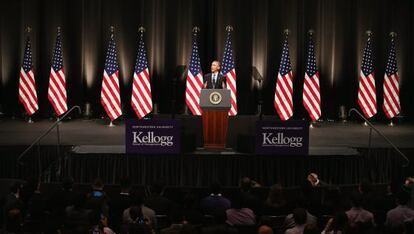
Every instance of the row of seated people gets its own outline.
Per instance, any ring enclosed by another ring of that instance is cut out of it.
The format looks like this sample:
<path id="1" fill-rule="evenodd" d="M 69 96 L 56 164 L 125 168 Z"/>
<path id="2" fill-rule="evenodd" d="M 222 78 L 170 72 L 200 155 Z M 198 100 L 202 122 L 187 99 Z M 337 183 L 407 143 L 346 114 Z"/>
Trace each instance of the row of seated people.
<path id="1" fill-rule="evenodd" d="M 412 207 L 408 207 L 412 190 L 412 178 L 404 184 L 391 183 L 386 193 L 377 193 L 367 181 L 362 182 L 356 191 L 350 194 L 345 194 L 336 186 L 328 185 L 319 180 L 316 174 L 311 174 L 295 195 L 286 196 L 284 188 L 280 185 L 271 186 L 266 199 L 261 199 L 252 192 L 259 184 L 246 177 L 241 179 L 239 189 L 224 195 L 218 182 L 212 183 L 209 194 L 201 196 L 190 190 L 183 190 L 179 198 L 172 199 L 164 194 L 165 187 L 161 181 L 154 183 L 145 193 L 134 191 L 128 178 L 121 179 L 119 193 L 109 196 L 105 191 L 103 183 L 98 179 L 92 183 L 91 190 L 85 194 L 73 189 L 73 179 L 65 178 L 60 189 L 50 194 L 42 193 L 40 183 L 35 180 L 29 181 L 24 184 L 16 183 L 11 186 L 10 192 L 3 200 L 3 229 L 9 232 L 50 233 L 162 233 L 267 233 L 370 233 L 402 233 L 410 230 L 414 214 Z M 319 192 L 321 187 L 324 192 L 321 196 Z"/>

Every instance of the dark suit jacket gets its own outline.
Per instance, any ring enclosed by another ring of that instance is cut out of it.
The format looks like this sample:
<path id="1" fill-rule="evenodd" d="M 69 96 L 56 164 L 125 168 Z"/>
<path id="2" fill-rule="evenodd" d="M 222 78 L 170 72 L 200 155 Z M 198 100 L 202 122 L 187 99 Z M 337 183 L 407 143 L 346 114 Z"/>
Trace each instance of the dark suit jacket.
<path id="1" fill-rule="evenodd" d="M 111 228 L 113 228 L 116 233 L 120 232 L 122 223 L 122 219 L 123 211 L 126 209 L 130 207 L 133 202 L 133 200 L 129 194 L 122 194 L 120 193 L 113 197 L 109 202 L 109 213 Z"/>
<path id="2" fill-rule="evenodd" d="M 218 73 L 217 77 L 216 82 L 217 83 L 213 84 L 212 77 L 212 73 L 209 73 L 205 75 L 203 79 L 203 83 L 205 84 L 207 83 L 206 87 L 204 88 L 209 89 L 222 89 L 223 87 L 223 83 L 225 86 L 226 82 L 226 77 Z"/>

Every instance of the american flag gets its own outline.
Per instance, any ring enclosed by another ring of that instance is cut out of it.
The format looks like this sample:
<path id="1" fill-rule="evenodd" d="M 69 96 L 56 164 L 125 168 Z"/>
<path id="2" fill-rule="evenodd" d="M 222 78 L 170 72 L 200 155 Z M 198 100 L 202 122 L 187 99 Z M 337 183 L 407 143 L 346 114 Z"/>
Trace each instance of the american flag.
<path id="1" fill-rule="evenodd" d="M 318 120 L 320 118 L 321 114 L 320 87 L 319 82 L 319 73 L 317 69 L 316 64 L 315 50 L 313 40 L 311 35 L 309 38 L 309 42 L 307 59 L 305 75 L 303 93 L 303 104 L 309 114 L 310 118 L 314 121 Z"/>
<path id="2" fill-rule="evenodd" d="M 119 81 L 118 77 L 119 69 L 117 60 L 117 56 L 116 47 L 113 35 L 112 33 L 109 43 L 106 56 L 102 85 L 101 94 L 101 102 L 107 114 L 112 121 L 118 118 L 122 114 L 121 107 L 120 92 Z"/>
<path id="3" fill-rule="evenodd" d="M 58 29 L 58 33 L 57 35 L 56 42 L 53 53 L 51 71 L 49 79 L 48 98 L 54 108 L 56 115 L 59 116 L 67 111 L 67 101 L 66 84 L 64 71 L 62 51 L 62 46 L 60 29 Z"/>
<path id="4" fill-rule="evenodd" d="M 288 41 L 287 36 L 283 45 L 281 60 L 277 79 L 276 83 L 274 105 L 276 110 L 281 120 L 288 120 L 293 114 L 293 104 L 292 100 L 293 84 L 293 74 L 291 65 L 290 61 Z"/>
<path id="5" fill-rule="evenodd" d="M 224 53 L 223 58 L 221 65 L 222 68 L 221 73 L 222 75 L 226 76 L 227 89 L 229 89 L 231 94 L 231 107 L 228 113 L 231 116 L 237 115 L 237 90 L 236 75 L 234 59 L 233 57 L 232 40 L 230 27 L 228 25 L 227 37 L 225 45 Z"/>
<path id="6" fill-rule="evenodd" d="M 394 37 L 391 37 L 391 44 L 386 67 L 386 71 L 384 77 L 384 81 L 383 85 L 384 95 L 383 109 L 387 117 L 391 119 L 400 113 L 401 109 L 400 105 L 399 92 L 399 79 L 397 67 L 396 51 L 395 46 Z"/>
<path id="7" fill-rule="evenodd" d="M 364 114 L 365 118 L 370 118 L 377 113 L 376 91 L 375 82 L 374 71 L 372 49 L 372 41 L 370 36 L 368 36 L 367 44 L 363 52 L 363 56 L 359 80 L 358 103 Z"/>
<path id="8" fill-rule="evenodd" d="M 193 35 L 191 58 L 187 75 L 186 86 L 186 103 L 188 107 L 191 111 L 193 115 L 201 115 L 202 111 L 199 104 L 200 99 L 200 95 L 203 84 L 203 75 L 200 63 L 199 51 L 197 41 L 197 34 L 195 31 Z"/>
<path id="9" fill-rule="evenodd" d="M 27 39 L 23 59 L 23 63 L 20 71 L 19 86 L 19 99 L 25 108 L 26 112 L 30 116 L 35 113 L 38 109 L 38 103 L 34 73 L 32 69 L 32 56 L 30 39 L 28 37 Z"/>
<path id="10" fill-rule="evenodd" d="M 150 78 L 147 59 L 144 41 L 143 31 L 141 31 L 140 35 L 138 52 L 134 71 L 133 84 L 131 103 L 132 107 L 136 113 L 139 119 L 141 119 L 151 112 L 153 107 L 152 106 L 152 98 L 151 89 Z"/>

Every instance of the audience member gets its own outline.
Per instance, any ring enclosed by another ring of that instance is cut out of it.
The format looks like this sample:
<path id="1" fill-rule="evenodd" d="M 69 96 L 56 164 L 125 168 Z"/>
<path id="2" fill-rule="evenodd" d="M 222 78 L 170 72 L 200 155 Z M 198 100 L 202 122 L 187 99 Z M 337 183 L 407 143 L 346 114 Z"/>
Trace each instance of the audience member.
<path id="1" fill-rule="evenodd" d="M 170 226 L 161 230 L 160 234 L 180 234 L 184 232 L 187 232 L 192 233 L 194 230 L 193 226 L 186 221 L 183 216 L 181 212 L 177 210 L 171 216 L 171 221 L 172 221 Z"/>
<path id="2" fill-rule="evenodd" d="M 155 211 L 143 205 L 143 199 L 141 195 L 137 194 L 135 195 L 134 196 L 133 201 L 130 207 L 125 210 L 124 209 L 122 221 L 127 224 L 130 223 L 136 223 L 139 221 L 142 223 L 144 223 L 148 225 L 154 230 L 156 230 L 157 226 L 157 222 L 156 215 Z M 131 215 L 131 210 L 133 210 L 134 215 L 137 209 L 141 215 L 142 213 L 142 219 L 146 222 L 142 222 L 141 221 L 141 216 L 138 216 L 134 219 Z"/>
<path id="3" fill-rule="evenodd" d="M 230 208 L 231 205 L 230 200 L 225 197 L 221 194 L 221 187 L 219 183 L 218 182 L 214 182 L 211 186 L 210 191 L 211 189 L 211 194 L 208 196 L 202 199 L 200 205 L 203 212 L 205 214 L 216 216 L 217 215 L 225 215 L 225 211 Z"/>
<path id="4" fill-rule="evenodd" d="M 122 215 L 124 210 L 131 206 L 132 202 L 132 199 L 130 193 L 131 187 L 131 183 L 130 178 L 126 177 L 121 179 L 120 184 L 121 189 L 120 193 L 112 197 L 108 204 L 109 206 L 109 212 L 110 224 L 113 229 L 115 232 L 119 232 L 122 222 Z"/>
<path id="5" fill-rule="evenodd" d="M 315 224 L 306 224 L 303 231 L 303 234 L 320 234 L 320 232 L 317 225 Z"/>
<path id="6" fill-rule="evenodd" d="M 263 206 L 262 213 L 262 214 L 267 215 L 285 215 L 289 213 L 288 203 L 284 196 L 284 193 L 283 188 L 280 184 L 276 184 L 271 186 L 266 200 Z"/>
<path id="7" fill-rule="evenodd" d="M 285 234 L 302 234 L 304 230 L 307 218 L 307 214 L 305 209 L 301 208 L 295 208 L 293 211 L 293 217 L 295 225 L 291 228 L 290 228 L 285 231 Z"/>
<path id="8" fill-rule="evenodd" d="M 260 215 L 261 213 L 261 206 L 258 198 L 254 195 L 253 195 L 251 191 L 253 187 L 260 187 L 260 186 L 256 181 L 252 180 L 248 177 L 243 177 L 240 181 L 239 185 L 240 187 L 241 195 L 246 207 L 251 209 L 252 210 L 253 210 L 256 215 Z"/>
<path id="9" fill-rule="evenodd" d="M 108 221 L 106 217 L 95 211 L 94 210 L 91 214 L 90 223 L 91 223 L 91 227 L 89 231 L 89 233 L 94 234 L 115 234 L 108 226 Z"/>
<path id="10" fill-rule="evenodd" d="M 348 218 L 345 212 L 338 212 L 340 213 L 336 213 L 336 214 L 333 218 L 329 219 L 324 229 L 321 234 L 342 234 L 347 233 L 348 229 Z"/>
<path id="11" fill-rule="evenodd" d="M 46 208 L 45 199 L 46 199 L 40 190 L 40 180 L 33 180 L 30 186 L 32 188 L 29 193 L 31 194 L 27 201 L 26 208 L 26 212 L 23 225 L 25 231 L 41 232 L 45 229 L 43 229 L 45 218 L 45 212 Z"/>
<path id="12" fill-rule="evenodd" d="M 90 224 L 89 219 L 91 212 L 90 210 L 85 209 L 86 198 L 84 194 L 80 194 L 76 196 L 76 197 L 73 205 L 66 208 L 64 224 L 63 229 L 63 233 L 72 234 L 79 234 L 88 232 Z"/>
<path id="13" fill-rule="evenodd" d="M 157 214 L 162 215 L 170 215 L 170 214 L 173 210 L 175 206 L 173 202 L 169 199 L 163 196 L 165 186 L 163 181 L 159 180 L 159 181 L 155 182 L 150 188 L 151 195 L 145 200 L 145 205 L 150 208 L 154 210 Z"/>
<path id="14" fill-rule="evenodd" d="M 149 220 L 143 213 L 143 209 L 139 206 L 134 206 L 129 208 L 124 212 L 124 217 L 128 215 L 128 220 L 122 226 L 121 230 L 121 234 L 150 234 L 154 233 L 153 229 L 151 228 L 151 224 Z M 128 213 L 126 215 L 125 212 L 126 212 Z"/>
<path id="15" fill-rule="evenodd" d="M 256 222 L 256 217 L 252 209 L 251 209 L 246 206 L 246 202 L 241 194 L 236 194 L 236 195 L 233 200 L 231 206 L 231 208 L 226 210 L 226 216 L 227 218 L 226 223 L 232 226 L 239 225 L 244 225 L 242 226 L 250 225 L 254 225 Z"/>
<path id="16" fill-rule="evenodd" d="M 74 204 L 75 199 L 77 195 L 73 190 L 73 186 L 74 182 L 72 177 L 66 177 L 62 180 L 61 187 L 57 191 L 53 193 L 49 200 L 51 201 L 45 206 L 48 206 L 48 211 L 50 214 L 49 220 L 46 223 L 44 228 L 50 230 L 55 230 L 59 228 L 59 227 L 63 225 L 63 221 L 65 217 L 65 212 L 66 207 L 71 206 Z"/>
<path id="17" fill-rule="evenodd" d="M 86 208 L 100 213 L 104 215 L 105 217 L 109 217 L 109 213 L 108 200 L 109 199 L 104 191 L 104 185 L 102 181 L 98 178 L 92 183 L 92 190 L 93 191 L 88 194 L 87 195 Z"/>
<path id="18" fill-rule="evenodd" d="M 346 212 L 348 219 L 349 224 L 351 228 L 357 227 L 359 225 L 370 225 L 368 224 L 374 225 L 374 217 L 372 213 L 362 208 L 362 204 L 363 200 L 362 195 L 359 193 L 353 193 L 351 196 L 351 201 L 352 205 L 351 209 Z"/>
<path id="19" fill-rule="evenodd" d="M 5 198 L 5 200 L 3 208 L 3 216 L 5 220 L 4 221 L 6 231 L 12 232 L 16 232 L 20 230 L 22 222 L 23 214 L 24 203 L 22 201 L 20 195 L 22 187 L 21 183 L 17 182 L 16 182 L 10 187 L 10 191 L 9 193 Z"/>
<path id="20" fill-rule="evenodd" d="M 266 225 L 262 225 L 258 228 L 258 232 L 256 233 L 261 234 L 272 234 L 274 233 L 272 228 Z"/>
<path id="21" fill-rule="evenodd" d="M 296 207 L 304 209 L 306 214 L 306 224 L 317 224 L 317 219 L 315 216 L 308 212 L 308 211 L 306 208 L 306 203 L 305 198 L 301 197 L 299 197 L 296 202 Z M 287 229 L 292 228 L 296 225 L 293 212 L 292 214 L 287 215 L 284 222 L 284 227 Z"/>
<path id="22" fill-rule="evenodd" d="M 318 174 L 314 173 L 310 173 L 307 177 L 308 182 L 309 182 L 312 187 L 321 187 L 328 186 L 328 183 L 325 182 L 320 180 Z"/>
<path id="23" fill-rule="evenodd" d="M 414 221 L 414 210 L 407 206 L 409 202 L 410 198 L 410 196 L 407 192 L 403 191 L 400 191 L 397 196 L 396 201 L 397 207 L 396 207 L 388 212 L 386 218 L 386 226 L 390 228 L 396 228 L 401 227 L 403 226 L 405 222 L 409 222 Z"/>
<path id="24" fill-rule="evenodd" d="M 182 215 L 183 215 L 185 221 L 189 223 L 194 225 L 201 224 L 203 223 L 203 219 L 204 217 L 198 206 L 198 201 L 194 193 L 190 192 L 187 192 L 184 196 L 182 211 Z"/>

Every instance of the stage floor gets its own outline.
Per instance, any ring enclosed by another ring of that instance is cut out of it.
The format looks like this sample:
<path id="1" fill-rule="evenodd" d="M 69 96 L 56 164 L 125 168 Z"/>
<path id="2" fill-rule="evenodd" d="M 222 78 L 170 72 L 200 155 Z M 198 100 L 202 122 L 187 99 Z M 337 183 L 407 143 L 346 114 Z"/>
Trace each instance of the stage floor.
<path id="1" fill-rule="evenodd" d="M 18 120 L 4 119 L 0 121 L 0 178 L 24 178 L 35 175 L 41 175 L 44 181 L 59 181 L 62 176 L 70 175 L 79 183 L 88 183 L 98 176 L 107 184 L 114 184 L 124 176 L 129 176 L 138 184 L 147 184 L 159 178 L 165 178 L 168 185 L 175 186 L 208 186 L 212 180 L 218 179 L 226 186 L 236 186 L 239 178 L 246 175 L 256 179 L 264 184 L 282 183 L 286 186 L 298 186 L 309 172 L 318 172 L 327 182 L 335 184 L 354 184 L 359 182 L 361 178 L 367 178 L 376 183 L 386 183 L 393 178 L 403 178 L 414 171 L 412 162 L 408 167 L 403 167 L 406 163 L 383 139 L 374 132 L 372 134 L 372 150 L 368 150 L 369 128 L 354 122 L 320 122 L 317 127 L 310 129 L 310 146 L 309 155 L 289 157 L 285 155 L 257 155 L 250 151 L 244 151 L 236 144 L 246 145 L 252 142 L 257 116 L 238 116 L 229 120 L 228 149 L 221 151 L 210 151 L 199 147 L 202 142 L 201 118 L 190 116 L 177 116 L 182 122 L 186 145 L 197 144 L 194 148 L 178 155 L 126 155 L 124 145 L 125 131 L 123 121 L 118 121 L 116 127 L 107 127 L 108 121 L 97 119 L 87 121 L 79 119 L 65 121 L 59 125 L 62 145 L 60 157 L 58 157 L 56 143 L 56 129 L 41 141 L 41 147 L 36 147 L 17 163 L 17 158 L 29 144 L 42 134 L 54 123 L 50 120 L 42 120 L 31 124 Z M 392 127 L 378 123 L 374 125 L 404 152 L 410 160 L 414 162 L 413 153 L 414 124 L 403 124 Z"/>
<path id="2" fill-rule="evenodd" d="M 107 122 L 101 119 L 85 120 L 76 119 L 63 122 L 60 125 L 61 144 L 74 146 L 95 145 L 124 145 L 125 139 L 125 131 L 123 121 L 119 121 L 115 127 L 108 127 Z M 349 122 L 345 123 L 339 122 L 320 122 L 317 127 L 310 129 L 310 147 L 315 149 L 321 147 L 330 148 L 335 147 L 358 148 L 368 148 L 369 127 L 365 127 L 361 123 Z M 0 145 L 4 146 L 19 145 L 28 145 L 47 130 L 54 123 L 50 120 L 43 120 L 30 124 L 20 120 L 3 119 L 0 123 Z M 391 127 L 382 123 L 378 123 L 374 125 L 398 147 L 403 148 L 413 148 L 414 130 L 414 124 L 402 124 Z M 236 139 L 239 134 L 247 134 L 254 135 L 254 127 L 255 119 L 245 116 L 239 116 L 229 121 L 228 148 L 234 148 Z M 198 117 L 191 118 L 190 116 L 182 117 L 179 116 L 178 119 L 182 119 L 184 127 L 186 125 L 185 131 L 191 132 L 197 135 L 197 147 L 201 147 L 200 142 L 202 142 L 201 121 Z M 379 148 L 388 148 L 391 146 L 374 131 L 372 133 L 372 147 Z M 57 141 L 56 134 L 56 130 L 54 130 L 39 143 L 42 145 L 55 145 Z"/>

